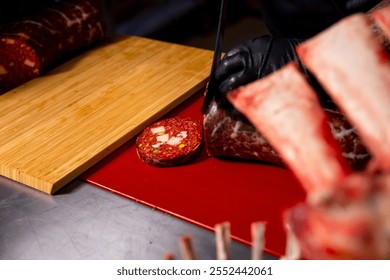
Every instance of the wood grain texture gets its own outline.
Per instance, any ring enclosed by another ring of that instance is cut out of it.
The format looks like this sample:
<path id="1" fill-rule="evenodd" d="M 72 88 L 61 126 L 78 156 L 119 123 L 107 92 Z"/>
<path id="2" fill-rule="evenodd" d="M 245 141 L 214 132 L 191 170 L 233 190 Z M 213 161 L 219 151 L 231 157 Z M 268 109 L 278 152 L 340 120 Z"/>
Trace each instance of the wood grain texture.
<path id="1" fill-rule="evenodd" d="M 62 65 L 45 75 L 0 96 L 1 109 L 0 114 L 0 174 L 14 180 L 47 193 L 52 194 L 73 179 L 140 132 L 143 128 L 159 118 L 206 85 L 211 65 L 212 52 L 206 50 L 138 37 L 120 37 L 112 40 Z"/>

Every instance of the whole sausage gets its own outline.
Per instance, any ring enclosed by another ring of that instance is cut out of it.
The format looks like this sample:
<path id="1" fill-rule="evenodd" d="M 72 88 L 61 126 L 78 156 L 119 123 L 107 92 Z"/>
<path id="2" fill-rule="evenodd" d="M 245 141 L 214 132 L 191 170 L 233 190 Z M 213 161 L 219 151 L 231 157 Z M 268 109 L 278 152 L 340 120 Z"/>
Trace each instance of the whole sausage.
<path id="1" fill-rule="evenodd" d="M 65 57 L 73 55 L 78 51 L 90 46 L 104 37 L 105 28 L 101 4 L 99 0 L 64 0 L 46 7 L 35 14 L 17 21 L 4 24 L 0 26 L 0 91 L 7 91 L 41 74 L 56 62 Z"/>
<path id="2" fill-rule="evenodd" d="M 206 150 L 209 156 L 233 158 L 258 161 L 281 166 L 285 165 L 279 155 L 273 148 L 267 140 L 244 116 L 237 114 L 231 114 L 230 110 L 223 107 L 217 101 L 212 100 L 209 105 L 208 113 L 204 115 L 204 138 Z M 329 105 L 325 110 L 331 130 L 341 146 L 342 150 L 342 154 L 353 170 L 360 170 L 365 167 L 370 158 L 368 151 L 362 143 L 354 127 L 350 125 L 345 116 L 337 107 Z"/>

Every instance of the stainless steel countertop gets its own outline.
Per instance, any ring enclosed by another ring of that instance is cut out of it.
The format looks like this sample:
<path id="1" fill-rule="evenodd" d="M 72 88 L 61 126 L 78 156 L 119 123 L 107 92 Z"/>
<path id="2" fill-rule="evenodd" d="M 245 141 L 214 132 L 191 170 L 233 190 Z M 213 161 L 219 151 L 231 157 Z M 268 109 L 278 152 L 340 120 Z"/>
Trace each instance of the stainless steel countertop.
<path id="1" fill-rule="evenodd" d="M 14 260 L 27 259 L 36 260 L 55 259 L 64 260 L 69 259 L 76 260 L 80 259 L 105 260 L 125 259 L 132 260 L 156 260 L 163 259 L 168 250 L 173 252 L 177 259 L 181 259 L 178 241 L 180 237 L 191 233 L 198 258 L 206 260 L 216 259 L 214 233 L 110 192 L 91 185 L 77 178 L 54 195 L 49 195 L 0 176 L 0 259 Z M 250 259 L 250 247 L 234 241 L 231 250 L 231 259 Z M 265 258 L 273 258 L 266 254 Z"/>

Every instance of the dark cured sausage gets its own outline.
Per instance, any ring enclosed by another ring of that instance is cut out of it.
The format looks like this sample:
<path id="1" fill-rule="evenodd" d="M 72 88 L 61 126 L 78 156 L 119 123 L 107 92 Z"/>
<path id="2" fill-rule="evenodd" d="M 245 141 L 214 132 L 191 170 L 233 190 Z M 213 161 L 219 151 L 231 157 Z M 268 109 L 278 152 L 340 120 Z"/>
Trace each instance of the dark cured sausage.
<path id="1" fill-rule="evenodd" d="M 259 161 L 280 166 L 285 166 L 278 153 L 272 147 L 264 136 L 243 116 L 232 115 L 229 110 L 224 108 L 214 100 L 208 105 L 210 109 L 204 117 L 204 136 L 206 149 L 209 155 L 215 157 L 222 157 L 243 159 Z M 356 170 L 364 168 L 370 158 L 366 149 L 362 144 L 355 130 L 349 123 L 344 115 L 336 108 L 333 107 L 325 110 L 328 117 L 331 130 L 341 146 L 343 155 L 351 167 Z"/>
<path id="2" fill-rule="evenodd" d="M 0 39 L 0 94 L 4 91 L 18 85 L 24 81 L 27 81 L 35 77 L 41 73 L 42 66 L 39 57 L 33 48 L 22 40 L 10 37 L 4 37 Z"/>
<path id="3" fill-rule="evenodd" d="M 188 117 L 177 117 L 173 118 L 165 119 L 155 123 L 145 129 L 136 140 L 136 145 L 138 156 L 146 163 L 159 167 L 167 167 L 181 165 L 187 163 L 197 155 L 200 150 L 202 141 L 202 124 L 199 120 Z"/>
<path id="4" fill-rule="evenodd" d="M 21 84 L 41 74 L 56 61 L 65 55 L 71 55 L 80 50 L 93 44 L 104 37 L 104 23 L 101 4 L 99 0 L 64 0 L 43 9 L 39 13 L 12 23 L 3 24 L 0 28 L 0 92 L 8 90 Z"/>

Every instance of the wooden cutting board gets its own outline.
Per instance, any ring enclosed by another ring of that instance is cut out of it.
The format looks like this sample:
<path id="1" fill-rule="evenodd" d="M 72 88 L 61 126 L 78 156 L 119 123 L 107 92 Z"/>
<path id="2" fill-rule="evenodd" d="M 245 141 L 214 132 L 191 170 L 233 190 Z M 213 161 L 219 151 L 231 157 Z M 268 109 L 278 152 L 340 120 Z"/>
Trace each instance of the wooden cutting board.
<path id="1" fill-rule="evenodd" d="M 203 87 L 207 83 L 213 52 L 206 50 L 138 37 L 121 37 L 112 40 L 58 67 L 46 75 L 29 82 L 0 96 L 0 174 L 14 180 L 47 193 L 52 194 L 141 131 L 144 127 L 159 118 Z"/>

